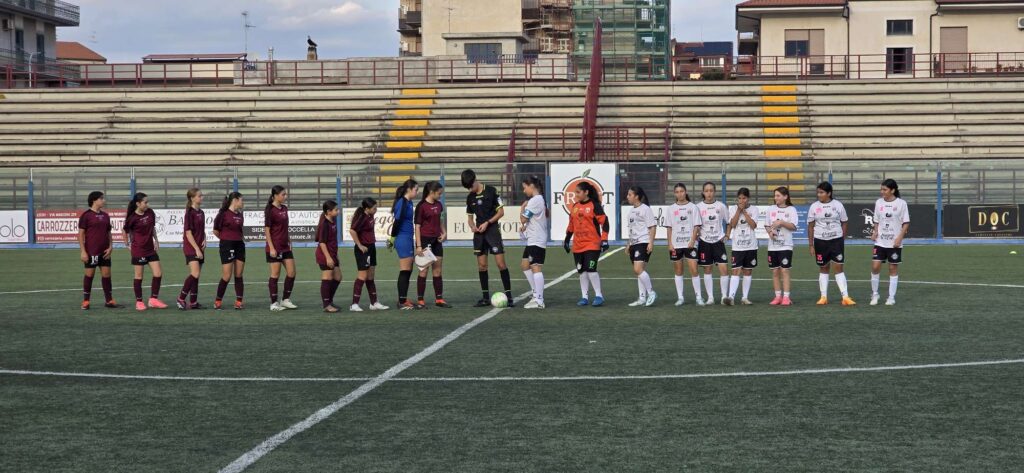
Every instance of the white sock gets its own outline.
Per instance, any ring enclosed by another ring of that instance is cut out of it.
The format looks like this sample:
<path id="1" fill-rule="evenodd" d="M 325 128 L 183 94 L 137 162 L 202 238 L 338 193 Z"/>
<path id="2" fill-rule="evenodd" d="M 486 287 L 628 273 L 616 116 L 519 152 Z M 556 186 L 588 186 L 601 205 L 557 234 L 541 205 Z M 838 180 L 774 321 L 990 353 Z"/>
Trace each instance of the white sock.
<path id="1" fill-rule="evenodd" d="M 691 283 L 694 290 L 695 296 L 697 300 L 703 300 L 702 296 L 701 283 L 701 278 L 696 276 L 691 276 Z"/>
<path id="2" fill-rule="evenodd" d="M 652 281 L 648 272 L 644 271 L 639 277 L 639 279 L 643 285 L 645 290 L 647 294 L 654 292 L 653 285 Z"/>
<path id="3" fill-rule="evenodd" d="M 749 293 L 751 286 L 753 280 L 752 275 L 744 275 L 742 281 L 743 286 L 742 289 L 742 299 L 748 299 Z"/>
<path id="4" fill-rule="evenodd" d="M 674 278 L 677 295 L 677 300 L 685 300 L 684 290 L 685 286 L 685 281 L 684 276 L 680 275 L 676 275 Z"/>
<path id="5" fill-rule="evenodd" d="M 894 299 L 896 295 L 897 291 L 898 282 L 899 276 L 890 276 L 889 281 L 889 292 L 888 294 L 890 299 Z"/>
<path id="6" fill-rule="evenodd" d="M 786 297 L 790 297 L 790 292 L 783 292 L 783 296 Z"/>
<path id="7" fill-rule="evenodd" d="M 871 274 L 871 287 L 873 295 L 879 295 L 880 276 L 879 274 Z"/>
<path id="8" fill-rule="evenodd" d="M 542 272 L 537 272 L 532 275 L 534 280 L 536 297 L 538 301 L 543 302 L 544 300 L 544 295 L 545 285 L 544 276 Z"/>
<path id="9" fill-rule="evenodd" d="M 703 278 L 704 280 L 704 286 L 707 294 L 707 298 L 706 300 L 710 301 L 714 301 L 713 292 L 713 278 L 711 274 L 704 274 Z"/>
<path id="10" fill-rule="evenodd" d="M 595 297 L 603 297 L 601 286 L 600 276 L 598 272 L 591 272 L 593 273 L 588 273 L 590 281 L 595 293 Z"/>
<path id="11" fill-rule="evenodd" d="M 839 289 L 842 296 L 847 298 L 849 294 L 848 289 L 847 279 L 844 273 L 839 273 L 835 275 L 836 283 Z"/>
<path id="12" fill-rule="evenodd" d="M 579 274 L 580 285 L 582 296 L 582 298 L 587 299 L 589 295 L 589 278 L 588 274 L 584 272 Z"/>
<path id="13" fill-rule="evenodd" d="M 645 288 L 640 276 L 637 276 L 638 298 L 642 299 L 646 298 L 646 293 Z"/>
<path id="14" fill-rule="evenodd" d="M 739 283 L 740 279 L 738 275 L 734 275 L 729 278 L 728 289 L 729 298 L 734 298 L 739 288 Z"/>
<path id="15" fill-rule="evenodd" d="M 783 293 L 781 292 L 783 291 L 774 291 L 776 297 L 781 297 Z"/>
<path id="16" fill-rule="evenodd" d="M 536 298 L 537 292 L 536 286 L 533 278 L 533 274 L 532 270 L 528 269 L 523 271 L 523 273 L 531 288 L 532 293 L 534 298 Z"/>
<path id="17" fill-rule="evenodd" d="M 820 293 L 822 297 L 827 297 L 829 277 L 828 273 L 819 273 L 819 287 Z"/>
<path id="18" fill-rule="evenodd" d="M 720 276 L 720 288 L 722 297 L 725 297 L 728 292 L 729 288 L 729 276 Z"/>

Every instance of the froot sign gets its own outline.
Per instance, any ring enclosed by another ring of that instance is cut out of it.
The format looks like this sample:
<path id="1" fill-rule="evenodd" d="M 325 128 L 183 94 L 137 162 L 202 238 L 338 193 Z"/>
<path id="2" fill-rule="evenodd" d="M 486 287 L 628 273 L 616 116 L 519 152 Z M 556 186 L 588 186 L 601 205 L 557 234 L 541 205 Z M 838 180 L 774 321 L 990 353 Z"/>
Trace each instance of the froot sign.
<path id="1" fill-rule="evenodd" d="M 587 163 L 583 164 L 551 164 L 551 195 L 550 201 L 552 206 L 551 235 L 552 240 L 560 240 L 564 238 L 570 210 L 577 200 L 576 189 L 581 182 L 587 182 L 594 186 L 601 197 L 601 201 L 608 216 L 609 225 L 613 232 L 617 227 L 616 209 L 619 200 L 617 194 L 616 175 L 617 169 L 615 164 Z"/>

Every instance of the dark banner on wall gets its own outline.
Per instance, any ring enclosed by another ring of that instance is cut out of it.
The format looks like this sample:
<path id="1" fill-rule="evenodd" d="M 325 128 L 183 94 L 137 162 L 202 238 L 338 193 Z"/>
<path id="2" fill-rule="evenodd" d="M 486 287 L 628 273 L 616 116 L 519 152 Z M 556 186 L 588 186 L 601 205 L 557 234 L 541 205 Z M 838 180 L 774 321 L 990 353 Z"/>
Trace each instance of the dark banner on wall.
<path id="1" fill-rule="evenodd" d="M 950 238 L 993 238 L 1024 237 L 1020 221 L 1021 214 L 1024 213 L 1024 205 L 1007 204 L 1001 205 L 948 205 L 944 207 L 943 220 L 943 227 L 944 236 Z"/>
<path id="2" fill-rule="evenodd" d="M 859 239 L 871 239 L 874 225 L 874 203 L 866 204 L 850 204 L 846 205 L 849 222 L 848 238 Z M 908 238 L 937 238 L 936 210 L 934 205 L 912 205 L 908 206 L 911 222 Z"/>

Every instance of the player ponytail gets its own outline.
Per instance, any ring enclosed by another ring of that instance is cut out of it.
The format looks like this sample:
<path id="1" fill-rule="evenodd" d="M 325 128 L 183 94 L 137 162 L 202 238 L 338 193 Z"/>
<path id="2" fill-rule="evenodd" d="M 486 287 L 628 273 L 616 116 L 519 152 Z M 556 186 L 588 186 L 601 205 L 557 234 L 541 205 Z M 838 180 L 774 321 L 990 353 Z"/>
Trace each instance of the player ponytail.
<path id="1" fill-rule="evenodd" d="M 883 186 L 891 190 L 896 198 L 900 198 L 901 196 L 897 182 L 893 179 L 889 178 L 883 181 L 882 186 Z"/>
<path id="2" fill-rule="evenodd" d="M 201 189 L 194 187 L 187 190 L 186 196 L 187 200 L 186 207 L 186 212 L 193 208 L 193 201 L 195 197 L 201 193 Z"/>
<path id="3" fill-rule="evenodd" d="M 674 189 L 682 189 L 684 193 L 684 198 L 687 203 L 691 202 L 691 200 L 688 194 L 687 187 L 685 183 L 679 182 L 674 186 Z"/>
<path id="4" fill-rule="evenodd" d="M 444 189 L 443 185 L 437 181 L 428 181 L 424 186 L 420 202 L 417 206 L 425 202 L 428 196 L 439 190 Z"/>
<path id="5" fill-rule="evenodd" d="M 601 198 L 595 186 L 589 182 L 585 181 L 582 181 L 577 184 L 578 188 L 582 190 L 587 194 L 588 198 L 593 204 L 595 213 L 599 215 L 603 213 L 603 207 L 600 200 Z"/>
<path id="6" fill-rule="evenodd" d="M 229 210 L 230 206 L 233 201 L 237 199 L 240 199 L 244 196 L 238 192 L 232 192 L 227 194 L 223 201 L 219 211 L 222 212 Z"/>
<path id="7" fill-rule="evenodd" d="M 265 211 L 268 211 L 273 205 L 275 197 L 279 195 L 285 191 L 284 186 L 276 185 L 272 187 L 270 196 L 269 196 L 267 204 L 265 207 Z"/>
<path id="8" fill-rule="evenodd" d="M 130 202 L 129 202 L 126 215 L 130 216 L 135 213 L 138 208 L 138 204 L 148 197 L 145 193 L 140 192 L 135 194 Z"/>
<path id="9" fill-rule="evenodd" d="M 419 184 L 412 178 L 408 179 L 396 188 L 395 199 L 394 199 L 396 203 L 403 199 L 407 191 L 411 189 L 416 188 Z"/>
<path id="10" fill-rule="evenodd" d="M 641 204 L 645 205 L 649 205 L 649 201 L 647 196 L 644 190 L 639 186 L 633 186 L 628 189 L 628 192 L 632 192 L 635 196 L 636 195 Z"/>
<path id="11" fill-rule="evenodd" d="M 779 194 L 785 196 L 786 200 L 785 203 L 787 207 L 793 206 L 792 205 L 789 188 L 785 186 L 780 186 L 775 189 L 774 192 Z"/>
<path id="12" fill-rule="evenodd" d="M 354 212 L 352 220 L 353 224 L 358 225 L 357 221 L 358 222 L 367 215 L 367 211 L 377 206 L 377 201 L 372 198 L 368 197 L 363 199 L 359 207 Z"/>
<path id="13" fill-rule="evenodd" d="M 544 186 L 543 182 L 539 176 L 533 175 L 522 178 L 522 183 L 529 186 L 533 187 L 537 191 L 536 195 L 541 197 L 542 201 L 544 201 L 545 213 L 545 217 L 550 217 L 550 213 L 547 207 L 546 201 L 544 193 Z"/>

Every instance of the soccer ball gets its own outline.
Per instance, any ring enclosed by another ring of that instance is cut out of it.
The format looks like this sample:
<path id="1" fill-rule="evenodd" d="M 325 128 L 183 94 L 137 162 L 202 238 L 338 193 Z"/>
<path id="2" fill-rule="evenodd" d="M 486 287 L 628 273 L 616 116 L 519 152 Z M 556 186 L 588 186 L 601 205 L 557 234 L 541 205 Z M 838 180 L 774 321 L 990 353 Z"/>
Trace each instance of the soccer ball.
<path id="1" fill-rule="evenodd" d="M 498 308 L 503 308 L 507 307 L 509 302 L 507 297 L 504 293 L 500 292 L 495 292 L 491 297 L 491 306 Z"/>

